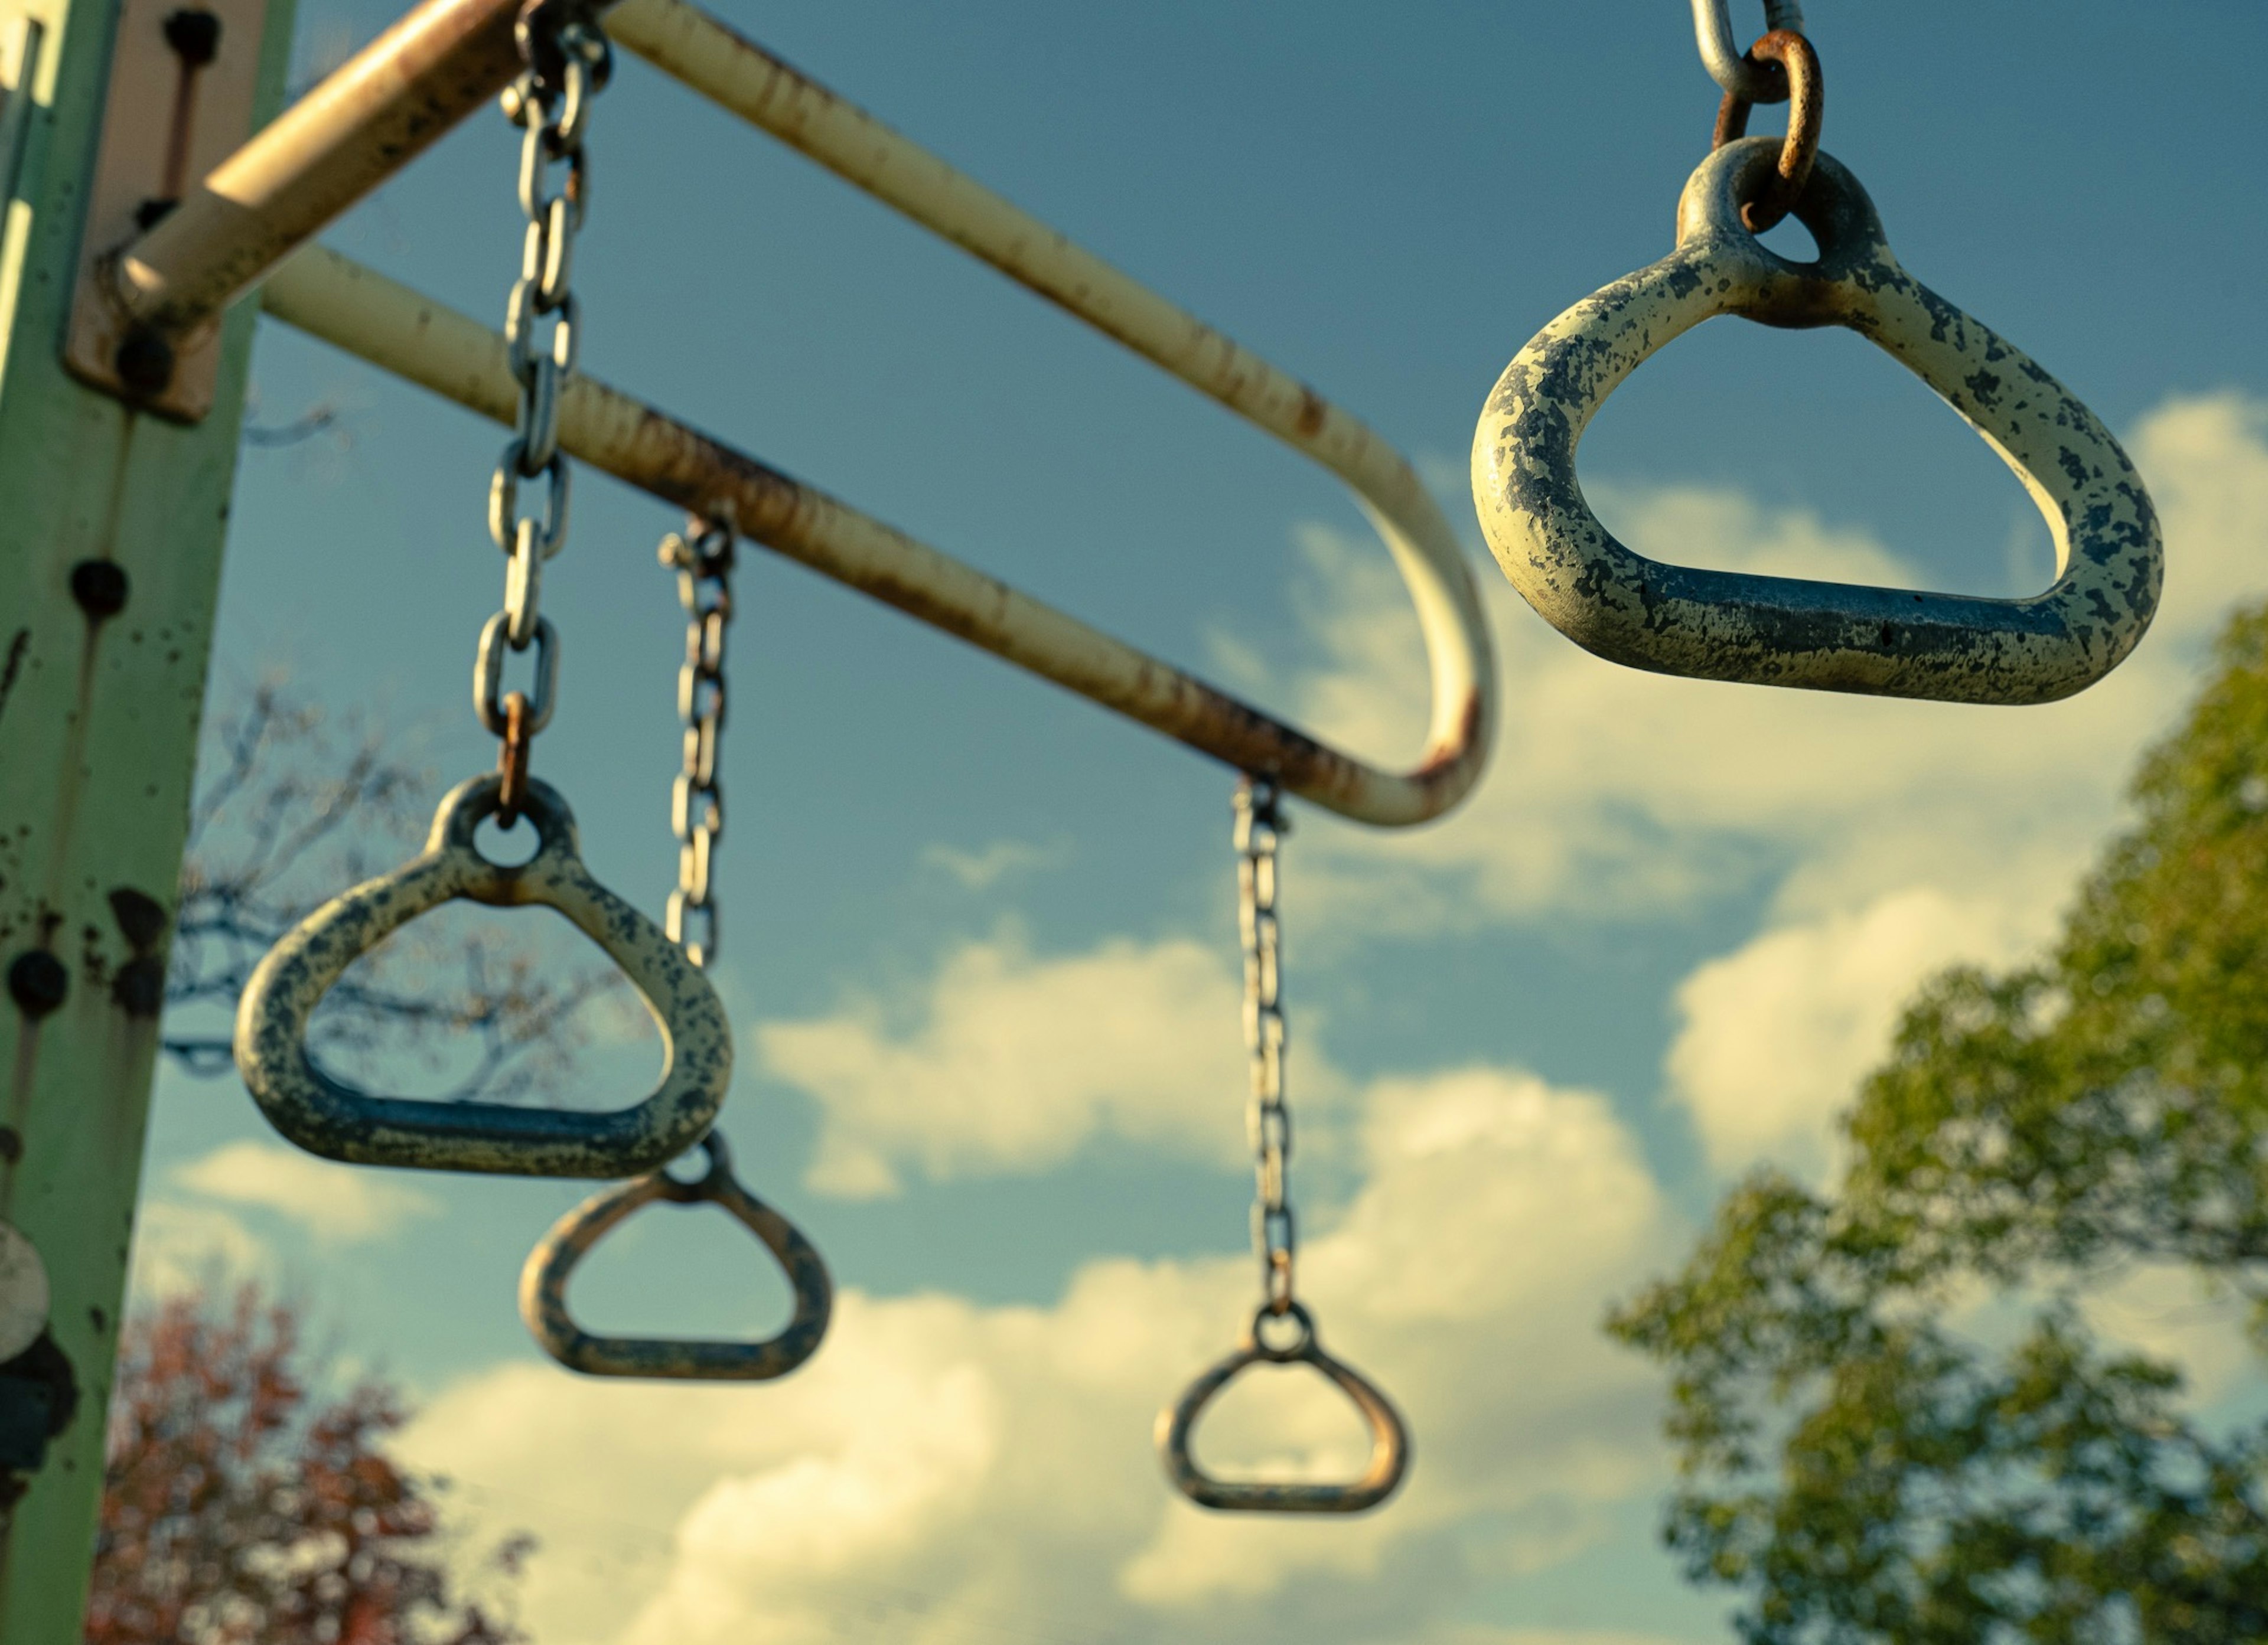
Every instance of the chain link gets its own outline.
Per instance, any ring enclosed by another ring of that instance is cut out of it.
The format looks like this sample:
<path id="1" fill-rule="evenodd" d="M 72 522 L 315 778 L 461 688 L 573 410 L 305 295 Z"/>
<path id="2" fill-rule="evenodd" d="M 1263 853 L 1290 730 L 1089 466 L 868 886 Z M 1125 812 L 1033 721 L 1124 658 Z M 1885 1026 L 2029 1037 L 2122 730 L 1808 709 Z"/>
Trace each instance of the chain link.
<path id="1" fill-rule="evenodd" d="M 677 570 L 680 598 L 687 617 L 686 655 L 679 675 L 678 706 L 682 724 L 682 768 L 672 789 L 673 828 L 679 843 L 679 879 L 667 904 L 665 929 L 698 966 L 714 963 L 721 935 L 711 880 L 714 853 L 725 823 L 724 797 L 718 777 L 721 737 L 726 709 L 725 635 L 733 613 L 731 578 L 735 559 L 735 539 L 729 525 L 695 518 L 683 533 L 671 533 L 660 544 L 659 557 L 664 565 Z"/>
<path id="2" fill-rule="evenodd" d="M 1287 1037 L 1281 997 L 1280 937 L 1277 909 L 1278 847 L 1289 826 L 1280 811 L 1281 791 L 1271 779 L 1247 776 L 1235 796 L 1234 845 L 1239 856 L 1240 919 L 1245 960 L 1244 1022 L 1250 1063 L 1249 1134 L 1256 1157 L 1256 1192 L 1253 1212 L 1253 1232 L 1268 1313 L 1282 1315 L 1293 1312 L 1296 1222 L 1289 1194 L 1288 1167 L 1292 1139 L 1290 1111 L 1285 1102 L 1283 1065 Z"/>
<path id="3" fill-rule="evenodd" d="M 500 99 L 505 115 L 524 130 L 518 187 L 519 203 L 526 220 L 521 270 L 508 299 L 505 330 L 511 367 L 521 390 L 514 431 L 492 475 L 487 514 L 490 537 L 507 558 L 504 608 L 483 627 L 475 674 L 475 707 L 482 726 L 503 739 L 498 766 L 504 777 L 499 817 L 507 826 L 516 820 L 526 789 L 530 741 L 549 720 L 556 697 L 559 648 L 554 628 L 541 613 L 541 569 L 566 543 L 571 486 L 568 461 L 559 444 L 560 407 L 579 352 L 578 308 L 571 288 L 573 245 L 586 213 L 589 185 L 585 143 L 593 99 L 611 72 L 611 49 L 595 21 L 552 16 L 524 19 L 519 40 L 527 69 Z M 536 647 L 535 694 L 502 692 L 504 650 L 522 652 Z M 542 480 L 542 512 L 526 517 L 519 511 L 521 481 Z M 566 175 L 556 193 L 549 192 L 552 166 L 563 162 Z M 538 335 L 548 319 L 549 339 Z"/>

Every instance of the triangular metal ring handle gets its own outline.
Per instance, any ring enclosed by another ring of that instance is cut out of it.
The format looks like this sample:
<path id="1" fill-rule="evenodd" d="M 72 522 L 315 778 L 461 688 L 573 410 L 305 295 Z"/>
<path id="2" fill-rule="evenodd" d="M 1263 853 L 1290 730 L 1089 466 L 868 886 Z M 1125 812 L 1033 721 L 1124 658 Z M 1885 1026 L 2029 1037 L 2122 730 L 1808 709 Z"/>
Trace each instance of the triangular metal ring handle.
<path id="1" fill-rule="evenodd" d="M 256 1100 L 282 1135 L 310 1152 L 352 1164 L 563 1178 L 618 1177 L 650 1169 L 692 1147 L 711 1127 L 730 1082 L 733 1048 L 725 1014 L 710 982 L 657 925 L 594 880 L 582 863 L 574 819 L 562 797 L 532 778 L 522 810 L 538 831 L 539 850 L 525 863 L 504 866 L 485 859 L 474 843 L 476 826 L 497 810 L 499 778 L 492 773 L 462 783 L 441 800 L 423 855 L 325 904 L 279 942 L 253 973 L 239 1006 L 235 1039 L 236 1064 Z M 475 1102 L 448 1103 L 372 1095 L 335 1079 L 313 1066 L 305 1043 L 310 1014 L 350 965 L 410 921 L 446 902 L 460 900 L 500 907 L 549 906 L 564 915 L 615 961 L 643 997 L 661 1034 L 666 1064 L 659 1083 L 643 1102 L 612 1112 L 583 1112 Z"/>
<path id="2" fill-rule="evenodd" d="M 1167 1470 L 1175 1487 L 1201 1506 L 1221 1510 L 1298 1513 L 1357 1513 L 1376 1506 L 1397 1489 L 1410 1462 L 1410 1443 L 1401 1418 L 1387 1397 L 1359 1373 L 1321 1349 L 1312 1316 L 1295 1300 L 1278 1315 L 1264 1304 L 1247 1328 L 1241 1348 L 1202 1374 L 1157 1420 L 1155 1439 Z M 1309 1364 L 1345 1393 L 1363 1418 L 1373 1443 L 1367 1465 L 1360 1477 L 1345 1483 L 1225 1481 L 1206 1473 L 1191 1455 L 1192 1431 L 1204 1409 L 1236 1376 L 1258 1362 Z M 1286 1318 L 1299 1329 L 1299 1339 L 1288 1345 L 1270 1348 L 1261 1334 L 1265 1322 Z"/>
<path id="3" fill-rule="evenodd" d="M 531 1253 L 523 1269 L 519 1299 L 522 1318 L 545 1351 L 566 1367 L 589 1375 L 704 1380 L 765 1380 L 784 1376 L 803 1364 L 818 1348 L 828 1326 L 832 1302 L 831 1280 L 821 1253 L 787 1219 L 747 1190 L 733 1176 L 723 1136 L 712 1133 L 703 1141 L 711 1168 L 698 1182 L 685 1183 L 659 1170 L 593 1196 L 557 1221 Z M 602 1237 L 624 1219 L 659 1200 L 678 1204 L 714 1203 L 747 1227 L 777 1257 L 794 1292 L 794 1312 L 788 1325 L 773 1338 L 755 1343 L 610 1337 L 589 1333 L 575 1322 L 567 1306 L 566 1288 L 573 1269 Z"/>
<path id="4" fill-rule="evenodd" d="M 2155 511 L 2129 459 L 2101 422 L 2043 369 L 1985 327 L 1911 279 L 1892 256 L 1874 205 L 1849 171 L 1822 152 L 1794 211 L 1821 247 L 1816 262 L 1794 263 L 1762 245 L 1741 221 L 1742 203 L 1756 196 L 1778 161 L 1779 140 L 1758 136 L 1717 149 L 1690 177 L 1681 202 L 1676 250 L 1571 308 L 1527 344 L 1501 377 L 1481 416 L 1471 460 L 1474 496 L 1489 546 L 1511 583 L 1560 632 L 1598 655 L 1634 667 L 1697 678 L 1961 701 L 2029 704 L 2068 696 L 2103 677 L 2130 652 L 2149 624 L 2161 591 L 2162 549 Z M 1576 475 L 1576 450 L 1591 416 L 1639 364 L 1696 324 L 1727 313 L 1787 328 L 1842 325 L 1881 346 L 1946 399 L 2014 469 L 2048 521 L 2059 569 L 2053 585 L 2030 599 L 1993 599 L 1693 569 L 1650 561 L 1616 540 L 1587 506 Z"/>

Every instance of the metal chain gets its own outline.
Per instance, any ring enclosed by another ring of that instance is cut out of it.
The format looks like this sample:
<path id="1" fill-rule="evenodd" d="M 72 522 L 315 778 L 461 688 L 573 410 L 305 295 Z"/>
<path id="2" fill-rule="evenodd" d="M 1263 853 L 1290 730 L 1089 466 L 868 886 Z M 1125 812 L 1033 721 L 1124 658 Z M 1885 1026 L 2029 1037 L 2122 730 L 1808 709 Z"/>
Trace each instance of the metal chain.
<path id="1" fill-rule="evenodd" d="M 1768 64 L 1760 64 L 1745 55 L 1736 40 L 1727 0 L 1691 0 L 1697 43 L 1704 65 L 1723 91 L 1752 104 L 1785 101 L 1788 94 L 1785 77 Z M 1800 0 L 1764 0 L 1767 31 L 1805 32 L 1805 24 Z"/>
<path id="2" fill-rule="evenodd" d="M 1245 963 L 1244 1021 L 1250 1062 L 1249 1131 L 1256 1158 L 1256 1192 L 1253 1212 L 1253 1233 L 1268 1313 L 1282 1315 L 1293 1311 L 1296 1222 L 1289 1194 L 1288 1164 L 1292 1149 L 1292 1120 L 1285 1098 L 1284 1064 L 1287 1030 L 1281 1002 L 1280 938 L 1278 914 L 1278 852 L 1289 826 L 1280 811 L 1280 789 L 1270 778 L 1246 776 L 1235 794 L 1234 847 L 1239 855 L 1240 918 Z"/>
<path id="3" fill-rule="evenodd" d="M 677 570 L 680 597 L 687 617 L 686 656 L 679 675 L 678 706 L 683 725 L 682 768 L 673 787 L 673 826 L 679 845 L 679 881 L 666 905 L 666 930 L 697 966 L 713 964 L 721 937 L 711 875 L 714 853 L 725 823 L 724 798 L 718 777 L 721 734 L 726 712 L 725 635 L 733 613 L 731 578 L 735 559 L 735 540 L 731 526 L 694 517 L 684 532 L 666 536 L 658 553 L 662 564 Z"/>
<path id="4" fill-rule="evenodd" d="M 475 706 L 482 726 L 502 740 L 498 767 L 504 777 L 499 817 L 507 826 L 516 821 L 525 794 L 532 738 L 550 721 L 556 694 L 559 643 L 555 628 L 540 613 L 541 569 L 565 546 L 571 471 L 558 441 L 560 405 L 580 346 L 578 306 L 571 289 L 572 249 L 587 209 L 589 182 L 585 143 L 593 99 L 609 77 L 612 54 L 605 35 L 593 19 L 537 16 L 523 21 L 519 40 L 527 69 L 500 99 L 505 115 L 524 130 L 517 195 L 526 221 L 522 269 L 508 299 L 505 329 L 511 367 L 521 388 L 515 429 L 492 476 L 487 514 L 491 538 L 508 558 L 504 606 L 482 628 L 475 676 Z M 524 652 L 535 647 L 534 693 L 502 693 L 504 651 Z M 543 481 L 541 512 L 526 517 L 519 511 L 521 482 Z M 556 194 L 547 192 L 552 165 L 565 163 L 565 180 Z M 550 320 L 549 343 L 540 347 L 539 330 Z"/>

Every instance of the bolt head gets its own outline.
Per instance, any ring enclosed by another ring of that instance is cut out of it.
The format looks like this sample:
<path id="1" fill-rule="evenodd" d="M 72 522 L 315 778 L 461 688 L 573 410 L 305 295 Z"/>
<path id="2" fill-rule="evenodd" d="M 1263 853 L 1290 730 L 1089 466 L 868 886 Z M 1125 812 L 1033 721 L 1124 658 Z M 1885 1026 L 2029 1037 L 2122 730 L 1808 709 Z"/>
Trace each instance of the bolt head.
<path id="1" fill-rule="evenodd" d="M 149 327 L 136 327 L 122 340 L 113 361 L 122 385 L 131 393 L 146 397 L 162 393 L 172 382 L 177 361 L 173 349 L 168 339 Z"/>
<path id="2" fill-rule="evenodd" d="M 89 617 L 99 621 L 117 614 L 126 606 L 129 583 L 125 570 L 110 560 L 89 559 L 76 563 L 70 575 L 70 585 L 74 599 Z"/>
<path id="3" fill-rule="evenodd" d="M 10 995 L 25 1015 L 35 1020 L 50 1013 L 63 1004 L 68 994 L 68 973 L 60 960 L 47 950 L 32 950 L 18 956 L 9 967 L 7 980 Z"/>

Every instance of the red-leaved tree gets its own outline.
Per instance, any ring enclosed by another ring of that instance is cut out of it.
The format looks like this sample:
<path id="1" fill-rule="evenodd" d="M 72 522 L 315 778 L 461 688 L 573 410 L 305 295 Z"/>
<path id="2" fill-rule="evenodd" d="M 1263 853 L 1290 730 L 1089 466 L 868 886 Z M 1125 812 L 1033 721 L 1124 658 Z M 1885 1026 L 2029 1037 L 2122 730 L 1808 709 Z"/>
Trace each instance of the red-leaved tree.
<path id="1" fill-rule="evenodd" d="M 380 1448 L 407 1414 L 394 1391 L 372 1380 L 333 1395 L 310 1387 L 310 1360 L 296 1311 L 246 1285 L 230 1296 L 180 1295 L 127 1326 L 112 1404 L 99 1536 L 85 1638 L 89 1645 L 509 1645 L 526 1636 L 458 1588 L 431 1482 L 402 1470 Z M 513 1537 L 486 1558 L 487 1574 L 508 1587 L 532 1543 Z"/>

